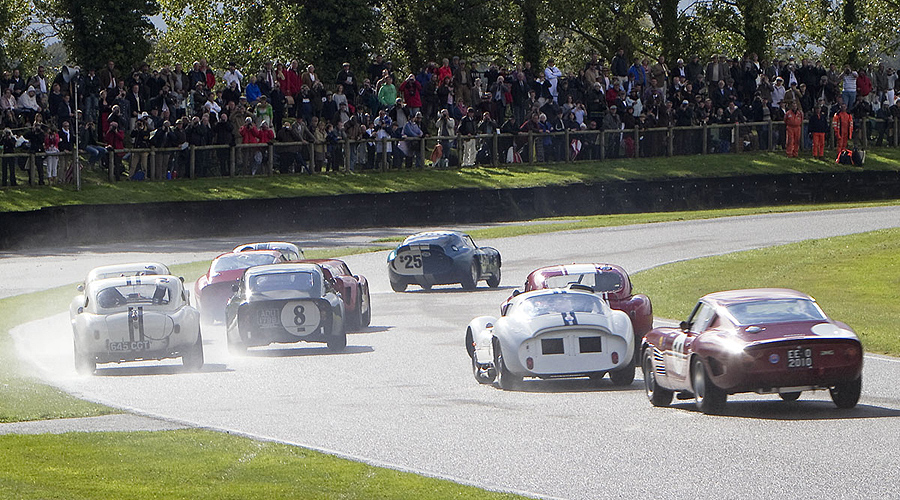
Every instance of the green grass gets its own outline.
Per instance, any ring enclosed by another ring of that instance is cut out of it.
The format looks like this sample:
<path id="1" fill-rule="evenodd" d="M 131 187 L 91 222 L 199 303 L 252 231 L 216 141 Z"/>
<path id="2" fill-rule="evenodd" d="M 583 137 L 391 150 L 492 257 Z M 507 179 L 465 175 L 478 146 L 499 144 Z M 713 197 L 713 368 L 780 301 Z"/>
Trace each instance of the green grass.
<path id="1" fill-rule="evenodd" d="M 798 212 L 897 205 L 900 200 L 887 200 L 874 202 L 835 203 L 815 205 L 790 205 L 710 210 L 647 213 L 637 214 L 619 214 L 584 216 L 562 217 L 535 219 L 535 223 L 508 225 L 471 230 L 469 234 L 475 239 L 499 238 L 573 230 L 639 224 L 693 220 L 776 213 Z M 402 241 L 404 236 L 375 239 L 374 243 L 396 243 Z"/>
<path id="2" fill-rule="evenodd" d="M 859 335 L 867 351 L 900 356 L 900 337 L 897 333 L 897 319 L 900 315 L 900 229 L 888 229 L 861 234 L 821 239 L 670 264 L 637 273 L 632 278 L 635 289 L 650 296 L 656 317 L 684 319 L 701 295 L 715 291 L 744 288 L 765 287 L 793 288 L 812 295 L 830 316 L 851 326 Z"/>
<path id="3" fill-rule="evenodd" d="M 144 499 L 151 498 L 184 499 L 424 499 L 471 498 L 498 499 L 522 498 L 514 495 L 492 492 L 451 482 L 363 464 L 293 446 L 257 441 L 209 431 L 183 430 L 160 432 L 106 433 L 72 433 L 60 435 L 0 435 L 0 497 L 23 499 Z"/>
<path id="4" fill-rule="evenodd" d="M 819 161 L 809 158 L 789 159 L 782 153 L 750 153 L 735 155 L 678 156 L 669 158 L 620 159 L 601 162 L 558 163 L 533 166 L 522 165 L 441 170 L 426 170 L 353 173 L 336 173 L 311 176 L 295 175 L 279 175 L 271 177 L 211 178 L 158 182 L 123 182 L 109 184 L 101 173 L 86 170 L 82 191 L 75 191 L 73 186 L 46 186 L 7 188 L 0 190 L 0 211 L 28 211 L 50 206 L 86 204 L 140 203 L 162 201 L 204 201 L 294 197 L 356 193 L 379 193 L 444 190 L 451 186 L 455 188 L 509 188 L 625 180 L 643 180 L 694 177 L 717 177 L 739 175 L 847 171 L 848 167 L 829 161 Z M 900 149 L 881 148 L 868 151 L 865 170 L 900 170 Z"/>

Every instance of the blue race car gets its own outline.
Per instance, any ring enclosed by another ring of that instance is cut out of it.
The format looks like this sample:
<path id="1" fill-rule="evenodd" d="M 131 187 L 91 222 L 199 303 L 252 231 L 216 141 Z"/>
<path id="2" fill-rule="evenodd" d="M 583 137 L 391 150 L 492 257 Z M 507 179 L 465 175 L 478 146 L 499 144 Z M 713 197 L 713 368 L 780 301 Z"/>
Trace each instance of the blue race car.
<path id="1" fill-rule="evenodd" d="M 416 284 L 427 290 L 434 285 L 459 283 L 466 291 L 475 289 L 478 281 L 485 280 L 490 287 L 495 288 L 499 286 L 501 278 L 501 259 L 499 251 L 490 247 L 478 247 L 470 236 L 456 231 L 431 231 L 416 234 L 408 237 L 394 250 L 389 254 L 387 261 L 391 288 L 397 292 L 405 291 L 409 284 Z"/>

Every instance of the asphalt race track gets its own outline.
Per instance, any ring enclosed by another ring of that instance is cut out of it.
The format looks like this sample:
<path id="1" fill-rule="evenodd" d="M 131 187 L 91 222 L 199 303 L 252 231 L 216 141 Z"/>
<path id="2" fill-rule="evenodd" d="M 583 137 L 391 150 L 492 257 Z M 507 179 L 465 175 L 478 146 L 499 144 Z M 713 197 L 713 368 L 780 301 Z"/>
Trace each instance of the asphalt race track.
<path id="1" fill-rule="evenodd" d="M 669 262 L 808 239 L 900 226 L 900 207 L 878 208 L 745 217 L 595 229 L 476 242 L 498 248 L 504 258 L 501 289 L 490 291 L 482 281 L 476 292 L 464 292 L 458 287 L 437 287 L 428 293 L 412 285 L 406 294 L 389 291 L 384 251 L 345 258 L 353 271 L 368 277 L 373 293 L 372 327 L 349 337 L 346 353 L 332 354 L 318 344 L 277 345 L 251 350 L 246 357 L 232 357 L 226 351 L 223 327 L 203 330 L 206 366 L 200 374 L 183 373 L 179 361 L 100 366 L 96 377 L 75 375 L 67 312 L 14 330 L 18 350 L 49 382 L 84 398 L 192 424 L 303 445 L 370 462 L 506 491 L 556 498 L 880 498 L 897 496 L 896 474 L 900 467 L 900 392 L 900 359 L 866 355 L 862 401 L 854 410 L 836 410 L 826 392 L 805 393 L 797 403 L 786 403 L 771 395 L 731 395 L 725 416 L 706 416 L 695 410 L 692 401 L 676 401 L 672 408 L 653 408 L 645 398 L 640 373 L 631 387 L 617 388 L 607 381 L 597 388 L 582 380 L 529 381 L 523 392 L 508 392 L 475 383 L 463 344 L 464 327 L 473 316 L 497 313 L 499 305 L 533 268 L 555 263 L 610 261 L 632 272 Z M 82 249 L 65 257 L 79 278 L 103 253 L 99 249 Z M 172 263 L 171 255 L 209 257 L 213 249 L 183 248 L 171 241 L 157 260 Z M 282 235 L 285 240 L 302 241 L 303 235 Z M 239 240 L 221 245 L 226 252 Z"/>

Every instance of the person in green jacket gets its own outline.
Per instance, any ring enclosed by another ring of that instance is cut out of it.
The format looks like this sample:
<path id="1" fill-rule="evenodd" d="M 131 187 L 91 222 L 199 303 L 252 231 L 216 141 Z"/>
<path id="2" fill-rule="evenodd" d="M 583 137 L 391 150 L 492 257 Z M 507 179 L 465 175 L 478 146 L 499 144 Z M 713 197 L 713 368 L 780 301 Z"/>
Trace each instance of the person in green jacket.
<path id="1" fill-rule="evenodd" d="M 388 108 L 394 104 L 396 100 L 398 91 L 396 86 L 393 84 L 393 80 L 391 76 L 385 76 L 385 83 L 379 88 L 378 95 L 379 104 L 382 109 Z"/>

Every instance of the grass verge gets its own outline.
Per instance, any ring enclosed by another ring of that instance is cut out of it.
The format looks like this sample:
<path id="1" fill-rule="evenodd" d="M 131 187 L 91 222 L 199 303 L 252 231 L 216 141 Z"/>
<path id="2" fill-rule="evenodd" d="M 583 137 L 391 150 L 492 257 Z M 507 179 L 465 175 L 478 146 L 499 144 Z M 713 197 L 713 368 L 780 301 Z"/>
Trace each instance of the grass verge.
<path id="1" fill-rule="evenodd" d="M 676 319 L 685 319 L 700 296 L 715 291 L 744 288 L 767 287 L 793 288 L 812 295 L 830 316 L 851 326 L 859 335 L 867 351 L 900 356 L 900 339 L 896 332 L 896 319 L 900 314 L 900 229 L 887 229 L 867 233 L 814 240 L 669 264 L 638 273 L 632 276 L 635 289 L 652 297 L 655 316 Z"/>
<path id="2" fill-rule="evenodd" d="M 426 499 L 467 498 L 502 499 L 522 498 L 515 495 L 492 492 L 451 482 L 368 465 L 293 446 L 251 440 L 216 432 L 197 430 L 117 433 L 71 433 L 59 435 L 0 435 L 0 497 L 23 499 L 69 499 L 92 498 L 140 499 L 153 498 L 182 499 L 405 499 L 409 498 Z"/>
<path id="3" fill-rule="evenodd" d="M 809 158 L 791 159 L 780 153 L 748 153 L 744 154 L 688 156 L 610 160 L 602 162 L 559 163 L 554 164 L 485 166 L 444 170 L 425 170 L 352 173 L 334 173 L 311 176 L 293 175 L 278 175 L 270 177 L 209 178 L 160 182 L 130 182 L 108 183 L 100 172 L 85 170 L 83 189 L 77 192 L 71 185 L 6 188 L 0 190 L 0 211 L 28 211 L 50 206 L 85 204 L 139 203 L 166 201 L 205 201 L 296 197 L 359 193 L 378 193 L 445 190 L 449 186 L 456 188 L 510 188 L 626 180 L 646 180 L 670 178 L 709 177 L 761 174 L 775 174 L 848 171 L 847 166 Z M 900 149 L 878 148 L 867 151 L 865 170 L 900 170 Z"/>

